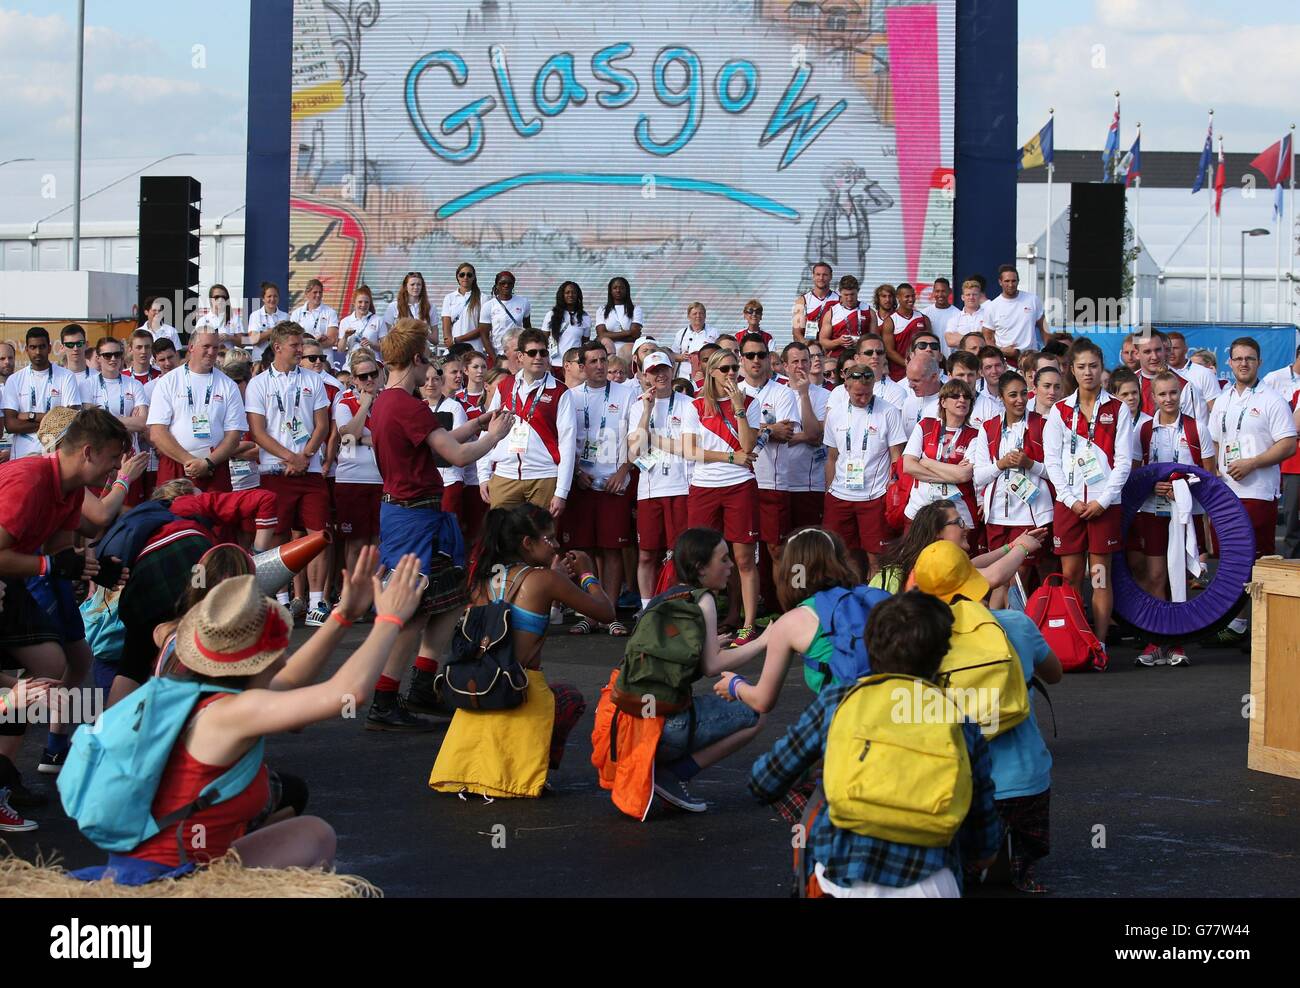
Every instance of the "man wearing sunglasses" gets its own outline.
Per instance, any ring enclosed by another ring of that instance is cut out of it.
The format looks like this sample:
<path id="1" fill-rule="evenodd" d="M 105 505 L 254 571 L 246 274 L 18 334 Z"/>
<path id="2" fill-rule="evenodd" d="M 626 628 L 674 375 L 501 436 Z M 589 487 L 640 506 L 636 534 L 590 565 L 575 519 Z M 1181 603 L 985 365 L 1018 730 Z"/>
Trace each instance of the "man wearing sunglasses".
<path id="1" fill-rule="evenodd" d="M 488 453 L 486 470 L 479 473 L 492 479 L 480 485 L 482 499 L 494 508 L 530 502 L 548 510 L 556 520 L 563 514 L 573 481 L 576 458 L 576 419 L 573 393 L 551 374 L 547 334 L 538 329 L 525 329 L 519 334 L 520 372 L 513 377 L 503 377 L 497 384 L 488 406 L 488 413 L 502 408 L 514 414 L 512 429 Z"/>
<path id="2" fill-rule="evenodd" d="M 47 329 L 32 326 L 27 332 L 25 352 L 30 363 L 7 380 L 3 388 L 4 427 L 13 437 L 12 460 L 45 453 L 36 434 L 43 416 L 55 406 L 80 407 L 80 392 L 76 379 L 66 369 L 50 363 L 50 339 Z"/>
<path id="3" fill-rule="evenodd" d="M 859 340 L 857 351 L 859 365 L 863 363 L 873 372 L 874 378 L 872 393 L 874 397 L 882 399 L 894 405 L 901 411 L 909 393 L 905 382 L 895 381 L 889 376 L 887 354 L 882 337 L 875 333 L 869 333 Z"/>
<path id="4" fill-rule="evenodd" d="M 99 368 L 89 379 L 80 382 L 80 396 L 83 408 L 92 407 L 104 408 L 120 421 L 131 435 L 133 450 L 139 451 L 139 437 L 148 432 L 147 415 L 143 386 L 128 374 L 123 373 L 126 351 L 123 341 L 104 336 L 96 345 Z M 124 506 L 129 507 L 139 503 L 144 497 L 144 481 L 142 476 L 130 486 L 124 500 Z"/>
<path id="5" fill-rule="evenodd" d="M 821 524 L 824 506 L 826 450 L 822 442 L 824 422 L 827 416 L 830 392 L 812 380 L 811 370 L 812 362 L 809 346 L 797 340 L 787 345 L 783 352 L 784 363 L 789 375 L 789 386 L 797 397 L 800 420 L 804 425 L 789 441 L 784 465 L 790 491 L 790 531 L 802 528 Z"/>
<path id="6" fill-rule="evenodd" d="M 788 444 L 802 429 L 798 398 L 790 388 L 777 382 L 772 376 L 770 349 L 760 333 L 747 333 L 741 338 L 739 388 L 743 394 L 751 398 L 748 413 L 751 425 L 760 433 L 754 448 L 757 455 L 754 465 L 759 497 L 759 535 L 771 558 L 773 579 L 780 561 L 782 544 L 790 531 L 791 509 Z M 767 568 L 760 568 L 760 576 L 767 591 Z M 774 586 L 771 595 L 764 594 L 768 601 L 775 601 Z"/>
<path id="7" fill-rule="evenodd" d="M 69 324 L 60 331 L 61 353 L 60 362 L 77 380 L 79 388 L 97 372 L 89 366 L 87 350 L 87 337 L 85 329 L 77 324 Z"/>
<path id="8" fill-rule="evenodd" d="M 884 497 L 892 464 L 901 456 L 907 437 L 900 410 L 874 394 L 875 374 L 870 367 L 854 364 L 846 367 L 845 389 L 849 399 L 843 407 L 828 412 L 823 440 L 827 453 L 825 476 L 824 526 L 840 535 L 854 554 L 865 579 L 877 568 L 878 558 L 885 545 Z"/>

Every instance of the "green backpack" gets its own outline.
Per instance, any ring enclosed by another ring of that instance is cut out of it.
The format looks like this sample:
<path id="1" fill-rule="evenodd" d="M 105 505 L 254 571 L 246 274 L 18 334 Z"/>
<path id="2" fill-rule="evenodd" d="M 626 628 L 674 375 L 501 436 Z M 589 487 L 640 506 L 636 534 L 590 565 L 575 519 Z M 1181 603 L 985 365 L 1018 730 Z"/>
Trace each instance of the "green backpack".
<path id="1" fill-rule="evenodd" d="M 622 711 L 633 716 L 668 716 L 691 706 L 692 686 L 702 675 L 700 660 L 704 648 L 705 624 L 699 601 L 709 591 L 680 585 L 653 598 L 639 616 L 629 637 L 617 679 L 611 692 L 611 701 Z"/>

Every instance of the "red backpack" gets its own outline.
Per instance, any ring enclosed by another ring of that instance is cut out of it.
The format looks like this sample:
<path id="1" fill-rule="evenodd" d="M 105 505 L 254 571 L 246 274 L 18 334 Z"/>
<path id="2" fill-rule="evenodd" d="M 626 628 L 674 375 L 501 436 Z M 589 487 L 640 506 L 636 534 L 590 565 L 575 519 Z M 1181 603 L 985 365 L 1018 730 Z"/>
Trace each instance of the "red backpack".
<path id="1" fill-rule="evenodd" d="M 901 455 L 891 466 L 889 483 L 885 495 L 884 516 L 886 526 L 894 536 L 902 534 L 906 521 L 905 513 L 915 479 L 903 469 L 903 459 Z"/>
<path id="2" fill-rule="evenodd" d="M 1061 662 L 1064 671 L 1105 671 L 1108 662 L 1107 653 L 1086 619 L 1082 600 L 1075 589 L 1065 582 L 1062 574 L 1051 574 L 1026 602 L 1025 613 L 1039 629 L 1048 645 Z"/>

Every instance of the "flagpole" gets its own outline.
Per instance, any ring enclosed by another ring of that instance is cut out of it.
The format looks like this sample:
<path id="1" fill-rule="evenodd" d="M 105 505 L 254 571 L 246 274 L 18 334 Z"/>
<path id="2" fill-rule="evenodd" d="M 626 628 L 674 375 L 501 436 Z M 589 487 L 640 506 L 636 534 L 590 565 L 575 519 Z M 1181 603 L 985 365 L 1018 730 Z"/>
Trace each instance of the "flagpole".
<path id="1" fill-rule="evenodd" d="M 1053 297 L 1051 260 L 1052 256 L 1052 226 L 1053 214 L 1052 210 L 1054 165 L 1052 161 L 1047 161 L 1047 202 L 1046 231 L 1044 299 L 1045 325 L 1047 329 L 1051 329 L 1050 320 L 1052 307 L 1049 303 Z M 1054 139 L 1054 108 L 1049 108 L 1049 123 Z"/>
<path id="2" fill-rule="evenodd" d="M 1206 291 L 1204 311 L 1205 322 L 1210 322 L 1212 249 L 1213 205 L 1212 176 L 1206 176 L 1207 200 L 1206 275 Z M 1212 132 L 1214 112 L 1212 108 L 1209 112 L 1209 125 Z"/>
<path id="3" fill-rule="evenodd" d="M 1222 268 L 1223 234 L 1221 208 L 1221 203 L 1217 217 L 1218 235 L 1215 294 L 1215 320 L 1222 320 Z M 1219 144 L 1219 157 L 1223 158 L 1223 137 L 1220 133 L 1218 140 Z M 1216 198 L 1219 192 L 1215 189 Z"/>
<path id="4" fill-rule="evenodd" d="M 1295 198 L 1295 136 L 1296 126 L 1293 122 L 1290 126 L 1291 139 L 1290 183 L 1290 220 L 1287 237 L 1288 243 L 1288 274 L 1294 274 L 1295 268 L 1294 258 L 1296 253 L 1295 246 L 1296 207 Z M 1296 298 L 1295 281 L 1290 279 L 1288 285 L 1292 311 L 1292 323 L 1296 322 L 1295 312 Z"/>
<path id="5" fill-rule="evenodd" d="M 1135 255 L 1132 264 L 1133 288 L 1132 300 L 1133 310 L 1130 319 L 1131 328 L 1135 330 L 1141 325 L 1140 297 L 1138 275 L 1138 260 L 1141 251 L 1140 232 L 1140 194 L 1142 178 L 1139 165 L 1139 172 L 1135 179 L 1134 240 Z M 1139 121 L 1136 126 L 1135 146 L 1140 147 L 1141 125 Z M 1129 167 L 1133 167 L 1134 163 L 1130 162 Z"/>

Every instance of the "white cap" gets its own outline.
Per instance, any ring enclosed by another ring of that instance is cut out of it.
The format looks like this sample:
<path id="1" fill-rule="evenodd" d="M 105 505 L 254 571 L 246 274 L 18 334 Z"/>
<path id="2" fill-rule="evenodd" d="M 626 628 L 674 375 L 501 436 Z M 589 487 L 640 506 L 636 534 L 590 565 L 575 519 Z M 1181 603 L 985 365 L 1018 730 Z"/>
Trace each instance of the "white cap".
<path id="1" fill-rule="evenodd" d="M 659 367 L 672 367 L 672 362 L 666 354 L 661 351 L 654 351 L 647 355 L 642 365 L 643 372 L 647 372 Z"/>

